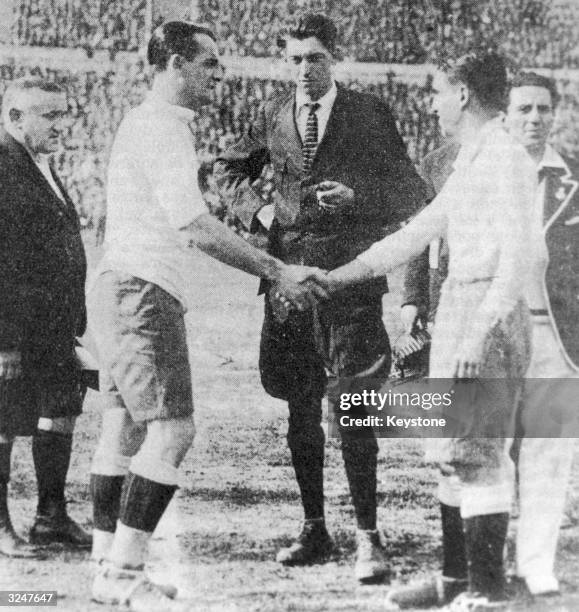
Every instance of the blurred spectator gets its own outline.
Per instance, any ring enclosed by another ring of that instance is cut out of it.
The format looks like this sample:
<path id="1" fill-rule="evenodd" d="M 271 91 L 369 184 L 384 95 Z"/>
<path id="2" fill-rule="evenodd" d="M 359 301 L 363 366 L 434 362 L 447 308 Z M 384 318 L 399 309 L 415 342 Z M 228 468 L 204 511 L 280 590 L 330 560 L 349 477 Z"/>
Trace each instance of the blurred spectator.
<path id="1" fill-rule="evenodd" d="M 476 2 L 464 0 L 199 0 L 202 21 L 214 24 L 224 53 L 236 55 L 269 56 L 276 54 L 276 35 L 301 10 L 318 10 L 333 18 L 340 27 L 339 39 L 343 41 L 342 55 L 347 60 L 390 63 L 423 63 L 435 60 L 442 53 L 461 55 L 474 45 L 486 44 L 500 49 L 520 65 L 538 67 L 579 67 L 579 4 L 573 0 L 554 2 L 547 0 L 480 0 Z"/>

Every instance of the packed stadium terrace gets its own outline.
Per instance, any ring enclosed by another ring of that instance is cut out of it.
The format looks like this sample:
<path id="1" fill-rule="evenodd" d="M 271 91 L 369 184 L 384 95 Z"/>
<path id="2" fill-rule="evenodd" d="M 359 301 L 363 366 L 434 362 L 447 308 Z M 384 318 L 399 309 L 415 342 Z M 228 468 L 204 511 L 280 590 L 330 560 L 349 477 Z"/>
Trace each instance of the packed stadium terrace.
<path id="1" fill-rule="evenodd" d="M 246 0 L 198 0 L 199 19 L 214 25 L 224 53 L 245 56 L 271 56 L 277 53 L 276 37 L 298 11 L 306 9 L 323 11 L 339 24 L 343 58 L 354 61 L 396 63 L 422 63 L 435 60 L 442 53 L 461 53 L 475 44 L 497 45 L 520 65 L 551 68 L 579 67 L 579 4 L 574 0 Z M 14 40 L 24 45 L 83 47 L 90 53 L 95 49 L 108 49 L 112 54 L 120 50 L 135 50 L 145 42 L 145 0 L 15 0 Z M 156 14 L 155 22 L 163 17 Z"/>
<path id="2" fill-rule="evenodd" d="M 84 226 L 100 235 L 105 211 L 104 192 L 106 169 L 110 147 L 119 123 L 126 111 L 141 101 L 147 89 L 147 79 L 142 62 L 122 64 L 117 63 L 115 72 L 85 72 L 66 70 L 45 70 L 32 66 L 0 65 L 0 94 L 10 79 L 33 74 L 64 83 L 69 93 L 70 114 L 65 137 L 65 151 L 56 158 L 59 174 L 63 178 L 73 200 L 79 204 L 79 212 Z M 288 85 L 282 82 L 262 79 L 232 78 L 223 82 L 216 93 L 216 100 L 199 118 L 197 125 L 197 145 L 201 160 L 209 160 L 247 130 L 257 115 L 261 103 L 268 97 Z M 412 86 L 391 79 L 383 84 L 362 87 L 359 83 L 351 82 L 350 86 L 367 90 L 387 99 L 399 119 L 400 129 L 408 144 L 411 155 L 418 160 L 435 145 L 437 137 L 436 123 L 428 111 L 429 94 L 426 87 Z"/>

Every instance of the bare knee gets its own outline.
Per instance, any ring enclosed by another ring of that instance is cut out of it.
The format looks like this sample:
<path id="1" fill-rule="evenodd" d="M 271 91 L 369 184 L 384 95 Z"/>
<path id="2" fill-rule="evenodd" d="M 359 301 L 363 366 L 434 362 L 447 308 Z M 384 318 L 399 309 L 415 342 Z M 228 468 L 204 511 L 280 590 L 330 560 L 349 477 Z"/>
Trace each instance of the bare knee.
<path id="1" fill-rule="evenodd" d="M 92 472 L 97 474 L 113 476 L 121 476 L 127 473 L 131 459 L 138 451 L 146 435 L 146 424 L 134 422 L 125 408 L 111 408 L 103 411 L 101 435 L 93 459 Z"/>

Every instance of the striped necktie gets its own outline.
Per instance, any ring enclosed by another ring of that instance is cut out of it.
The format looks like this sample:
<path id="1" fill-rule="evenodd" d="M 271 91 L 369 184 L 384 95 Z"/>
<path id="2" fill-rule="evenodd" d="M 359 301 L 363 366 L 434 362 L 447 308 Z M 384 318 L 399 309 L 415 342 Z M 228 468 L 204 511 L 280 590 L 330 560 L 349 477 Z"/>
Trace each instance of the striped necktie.
<path id="1" fill-rule="evenodd" d="M 311 103 L 306 105 L 310 110 L 307 118 L 304 141 L 302 149 L 303 161 L 303 171 L 305 175 L 310 175 L 313 161 L 318 143 L 318 120 L 316 112 L 320 107 L 320 103 Z"/>

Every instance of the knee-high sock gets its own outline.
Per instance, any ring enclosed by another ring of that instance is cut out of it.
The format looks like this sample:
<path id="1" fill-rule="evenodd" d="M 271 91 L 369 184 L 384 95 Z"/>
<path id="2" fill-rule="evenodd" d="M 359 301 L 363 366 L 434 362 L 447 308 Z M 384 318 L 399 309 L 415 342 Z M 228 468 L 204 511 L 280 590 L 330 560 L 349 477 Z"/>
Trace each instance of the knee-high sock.
<path id="1" fill-rule="evenodd" d="M 486 596 L 491 600 L 499 600 L 505 598 L 505 579 L 503 563 L 503 553 L 506 537 L 509 517 L 507 513 L 474 516 L 464 519 L 466 551 L 468 560 L 469 588 L 472 592 L 476 592 Z"/>
<path id="2" fill-rule="evenodd" d="M 357 521 L 358 529 L 369 530 L 376 530 L 376 517 L 377 459 L 378 447 L 375 439 L 353 438 L 342 436 L 342 451 L 346 473 Z"/>
<path id="3" fill-rule="evenodd" d="M 12 530 L 12 525 L 10 519 L 7 502 L 8 494 L 8 485 L 10 477 L 10 470 L 12 446 L 12 442 L 7 443 L 0 443 L 0 530 L 3 529 Z"/>
<path id="4" fill-rule="evenodd" d="M 120 510 L 121 495 L 125 476 L 108 476 L 97 474 L 91 474 L 90 479 L 90 488 L 93 505 L 93 521 L 95 529 L 106 532 L 114 533 Z"/>
<path id="5" fill-rule="evenodd" d="M 72 448 L 72 434 L 64 434 L 51 431 L 38 430 L 33 438 L 32 452 L 38 487 L 38 501 L 37 514 L 51 516 L 66 512 L 65 491 L 67 473 L 69 468 Z"/>
<path id="6" fill-rule="evenodd" d="M 466 554 L 466 547 L 463 523 L 463 519 L 460 515 L 460 508 L 440 503 L 441 513 L 443 548 L 443 577 L 465 580 L 468 575 L 468 570 Z"/>
<path id="7" fill-rule="evenodd" d="M 558 585 L 554 575 L 554 565 L 559 531 L 563 517 L 566 497 L 570 476 L 573 455 L 574 439 L 562 438 L 557 440 L 541 438 L 524 438 L 521 443 L 518 463 L 520 515 L 517 528 L 517 544 L 516 548 L 517 572 L 520 576 L 526 578 L 530 589 L 534 590 L 532 582 L 538 582 L 536 591 L 547 590 L 556 590 Z"/>
<path id="8" fill-rule="evenodd" d="M 112 547 L 108 559 L 115 565 L 119 567 L 139 569 L 143 567 L 146 559 L 147 545 L 150 538 L 172 498 L 177 486 L 162 484 L 129 472 L 124 482 L 121 498 L 119 518 Z"/>
<path id="9" fill-rule="evenodd" d="M 324 434 L 321 424 L 321 400 L 304 399 L 289 402 L 289 423 L 287 439 L 291 454 L 297 482 L 299 487 L 306 520 L 324 517 L 323 471 L 324 461 Z"/>

